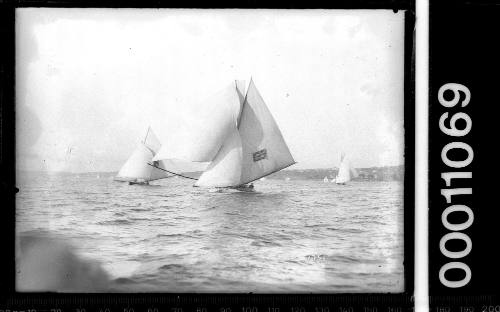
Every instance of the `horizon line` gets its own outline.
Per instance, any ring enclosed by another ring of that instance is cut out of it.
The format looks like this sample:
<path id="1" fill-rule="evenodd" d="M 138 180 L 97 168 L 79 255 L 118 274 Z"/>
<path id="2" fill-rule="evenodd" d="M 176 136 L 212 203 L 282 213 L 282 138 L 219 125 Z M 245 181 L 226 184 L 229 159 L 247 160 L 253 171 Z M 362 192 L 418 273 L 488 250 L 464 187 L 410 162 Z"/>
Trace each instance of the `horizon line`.
<path id="1" fill-rule="evenodd" d="M 19 169 L 17 168 L 14 170 L 22 172 L 41 173 L 56 173 L 79 174 L 102 173 L 108 174 L 116 173 L 120 170 L 106 171 L 81 171 L 77 172 L 67 171 L 53 171 L 41 170 Z M 310 170 L 331 170 L 338 169 L 337 165 L 332 167 L 327 167 L 305 168 L 291 168 L 289 167 L 279 171 L 296 171 L 303 170 L 301 171 Z M 404 164 L 400 164 L 398 165 L 386 165 L 380 166 L 358 167 L 354 167 L 354 169 L 366 169 L 377 168 L 400 167 L 404 167 Z M 202 171 L 185 171 L 188 172 L 204 172 Z"/>

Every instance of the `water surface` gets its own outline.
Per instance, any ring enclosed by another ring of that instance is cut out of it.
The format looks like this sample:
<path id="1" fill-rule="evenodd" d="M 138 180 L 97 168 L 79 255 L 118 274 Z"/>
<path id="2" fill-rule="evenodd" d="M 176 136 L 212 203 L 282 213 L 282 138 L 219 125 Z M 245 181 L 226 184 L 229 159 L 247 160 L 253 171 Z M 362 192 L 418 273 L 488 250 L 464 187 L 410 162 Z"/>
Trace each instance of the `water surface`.
<path id="1" fill-rule="evenodd" d="M 46 251 L 45 243 L 63 246 L 41 257 L 33 253 L 23 252 L 17 262 L 26 261 L 32 269 L 24 269 L 24 274 L 41 274 L 56 263 L 69 262 L 65 270 L 74 271 L 75 262 L 85 263 L 75 270 L 101 270 L 95 275 L 106 276 L 107 289 L 98 278 L 94 285 L 91 280 L 82 288 L 66 280 L 51 282 L 42 287 L 55 288 L 59 291 L 101 291 L 103 286 L 108 291 L 145 292 L 318 292 L 322 293 L 345 292 L 403 292 L 403 188 L 401 182 L 353 182 L 344 186 L 310 180 L 296 180 L 286 181 L 269 179 L 255 183 L 256 193 L 231 192 L 211 193 L 199 188 L 193 188 L 190 180 L 174 178 L 153 182 L 149 187 L 112 181 L 112 174 L 43 174 L 25 173 L 18 176 L 18 183 L 16 228 L 19 237 L 31 237 L 32 245 Z M 57 250 L 70 250 L 73 256 L 57 260 Z M 47 259 L 48 265 L 38 267 L 43 260 L 31 261 L 27 258 Z M 37 239 L 44 239 L 43 243 L 37 243 Z M 34 280 L 25 278 L 18 281 Z"/>

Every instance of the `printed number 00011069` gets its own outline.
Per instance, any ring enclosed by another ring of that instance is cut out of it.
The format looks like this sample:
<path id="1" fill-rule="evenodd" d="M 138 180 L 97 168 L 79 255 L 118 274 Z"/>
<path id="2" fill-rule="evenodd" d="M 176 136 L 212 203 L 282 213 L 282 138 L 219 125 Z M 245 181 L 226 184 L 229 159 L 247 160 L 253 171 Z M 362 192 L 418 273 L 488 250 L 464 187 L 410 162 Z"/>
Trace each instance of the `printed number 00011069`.
<path id="1" fill-rule="evenodd" d="M 445 228 L 451 232 L 446 234 L 441 238 L 439 246 L 442 254 L 446 257 L 452 259 L 459 259 L 464 257 L 470 253 L 472 246 L 472 242 L 469 236 L 462 232 L 472 225 L 474 217 L 473 211 L 468 206 L 461 204 L 453 204 L 444 209 L 441 216 L 442 223 Z M 441 160 L 448 168 L 459 169 L 465 168 L 470 165 L 473 159 L 474 155 L 472 147 L 464 142 L 454 141 L 447 144 L 442 148 L 441 155 Z M 451 288 L 457 288 L 465 286 L 471 280 L 471 268 L 465 263 L 457 261 L 452 261 L 443 265 L 439 272 L 439 280 L 445 286 Z M 449 128 L 445 123 L 449 117 L 449 112 L 444 112 L 439 119 L 439 128 L 445 134 L 452 137 L 464 137 L 470 132 L 472 125 L 472 121 L 469 115 L 463 112 L 457 112 L 448 120 Z M 456 106 L 460 102 L 461 96 L 459 91 L 463 92 L 465 97 L 461 102 L 461 107 L 465 107 L 469 104 L 471 97 L 470 91 L 465 85 L 454 83 L 446 83 L 438 90 L 438 99 L 440 104 L 446 108 L 450 108 Z M 472 194 L 472 188 L 441 188 L 441 195 L 445 197 L 447 204 L 452 204 L 452 195 L 468 195 Z M 446 187 L 450 187 L 452 179 L 472 179 L 472 172 L 454 171 L 456 172 L 441 172 L 441 178 L 445 180 Z M 451 281 L 446 278 L 445 273 L 451 269 L 457 269 L 461 270 L 466 274 L 463 279 L 456 281 Z M 455 212 L 465 212 L 467 215 L 467 221 L 460 223 L 450 223 L 447 216 Z M 449 240 L 462 240 L 465 244 L 465 248 L 460 251 L 451 251 L 447 249 L 446 244 Z M 467 158 L 459 160 L 450 160 L 448 153 L 452 150 L 462 150 L 466 152 Z M 453 98 L 447 101 L 444 97 L 445 91 L 453 91 Z M 457 121 L 464 121 L 466 125 L 462 128 L 457 128 Z"/>

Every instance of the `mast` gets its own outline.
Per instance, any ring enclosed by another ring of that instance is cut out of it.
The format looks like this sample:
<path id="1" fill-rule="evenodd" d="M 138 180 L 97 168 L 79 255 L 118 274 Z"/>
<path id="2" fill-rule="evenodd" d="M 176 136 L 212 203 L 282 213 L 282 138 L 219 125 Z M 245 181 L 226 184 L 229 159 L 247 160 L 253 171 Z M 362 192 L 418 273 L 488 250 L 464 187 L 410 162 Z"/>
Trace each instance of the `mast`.
<path id="1" fill-rule="evenodd" d="M 244 97 L 243 94 L 239 91 L 241 91 L 238 87 L 238 82 L 239 81 L 235 80 L 236 88 L 238 95 L 239 96 L 241 101 L 240 106 L 237 122 L 237 127 L 239 130 L 241 119 L 242 113 L 245 105 L 247 93 L 248 91 L 248 86 L 246 89 Z M 241 81 L 243 85 L 243 88 L 245 88 L 244 81 L 245 80 Z M 250 76 L 250 82 L 252 78 Z M 242 99 L 240 96 L 240 95 L 243 97 Z"/>
<path id="2" fill-rule="evenodd" d="M 150 126 L 148 126 L 147 132 L 144 138 L 143 143 L 145 144 L 150 130 Z"/>

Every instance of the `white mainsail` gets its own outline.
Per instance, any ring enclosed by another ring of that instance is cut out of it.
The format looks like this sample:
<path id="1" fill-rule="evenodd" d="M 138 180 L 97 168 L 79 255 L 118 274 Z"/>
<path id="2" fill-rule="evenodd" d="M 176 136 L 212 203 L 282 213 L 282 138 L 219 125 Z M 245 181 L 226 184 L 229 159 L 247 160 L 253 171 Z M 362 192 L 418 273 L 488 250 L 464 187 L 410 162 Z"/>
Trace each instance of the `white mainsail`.
<path id="1" fill-rule="evenodd" d="M 239 126 L 240 136 L 241 134 L 243 158 L 241 184 L 248 183 L 275 172 L 295 164 L 295 162 L 274 119 L 257 89 L 252 80 L 250 80 L 243 108 L 241 122 Z"/>
<path id="2" fill-rule="evenodd" d="M 137 147 L 122 167 L 115 178 L 118 181 L 138 181 L 136 180 L 151 181 L 169 177 L 168 173 L 160 169 L 152 167 L 148 164 L 159 149 L 160 149 L 161 145 L 159 141 L 150 128 L 149 127 L 145 138 Z M 158 162 L 157 167 L 162 168 L 162 162 Z"/>
<path id="3" fill-rule="evenodd" d="M 214 159 L 210 164 L 205 172 L 201 175 L 199 179 L 195 184 L 197 186 L 224 187 L 236 186 L 241 184 L 242 148 L 241 138 L 236 126 Z"/>
<path id="4" fill-rule="evenodd" d="M 184 132 L 177 133 L 183 140 L 178 140 L 178 144 L 174 146 L 168 144 L 161 148 L 152 160 L 173 159 L 195 162 L 211 162 L 215 157 L 229 135 L 236 126 L 241 110 L 243 99 L 241 87 L 244 87 L 244 82 L 237 81 L 232 83 L 222 90 L 204 101 L 202 106 L 190 118 L 189 125 Z"/>
<path id="5" fill-rule="evenodd" d="M 275 121 L 254 84 L 251 79 L 248 88 L 237 125 L 227 128 L 228 136 L 210 165 L 194 186 L 219 187 L 227 187 L 238 186 L 249 183 L 294 164 L 294 160 Z M 232 91 L 238 91 L 238 83 L 236 88 Z"/>

